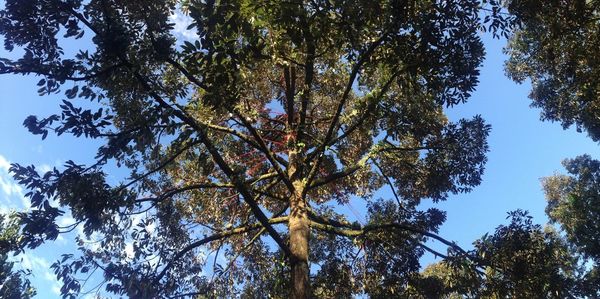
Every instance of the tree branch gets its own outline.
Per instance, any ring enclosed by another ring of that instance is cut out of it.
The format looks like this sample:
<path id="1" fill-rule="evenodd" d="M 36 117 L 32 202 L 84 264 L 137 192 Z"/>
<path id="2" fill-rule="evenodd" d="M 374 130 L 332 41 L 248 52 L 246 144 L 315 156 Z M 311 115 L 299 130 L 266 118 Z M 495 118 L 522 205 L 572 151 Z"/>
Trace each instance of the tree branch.
<path id="1" fill-rule="evenodd" d="M 223 184 L 207 183 L 205 184 L 196 184 L 170 190 L 164 193 L 157 197 L 140 198 L 135 201 L 138 203 L 146 202 L 150 201 L 155 202 L 159 202 L 163 200 L 178 194 L 188 191 L 198 189 L 209 189 L 230 188 L 234 188 L 233 184 Z"/>
<path id="2" fill-rule="evenodd" d="M 351 175 L 362 167 L 364 166 L 357 164 L 352 166 L 351 166 L 344 169 L 340 171 L 333 173 L 328 176 L 321 179 L 315 180 L 313 182 L 307 189 L 309 191 L 313 189 L 317 188 L 330 183 L 334 181 L 345 177 Z"/>
<path id="3" fill-rule="evenodd" d="M 241 121 L 243 125 L 251 134 L 257 142 L 259 146 L 259 150 L 264 153 L 266 157 L 285 184 L 292 193 L 294 188 L 294 187 L 286 174 L 280 166 L 277 160 L 271 151 L 267 146 L 263 138 L 253 126 L 246 119 L 243 115 L 237 111 L 232 111 L 237 114 Z"/>
<path id="4" fill-rule="evenodd" d="M 141 176 L 133 180 L 117 189 L 116 193 L 118 193 L 152 174 L 164 168 L 174 161 L 176 158 L 191 147 L 200 143 L 199 141 L 194 141 L 180 149 L 172 156 L 168 158 L 168 159 L 164 161 L 158 166 L 147 172 Z"/>
<path id="5" fill-rule="evenodd" d="M 213 241 L 222 239 L 233 235 L 240 234 L 256 229 L 261 228 L 265 228 L 259 222 L 254 224 L 245 226 L 237 227 L 233 229 L 224 231 L 211 235 L 199 240 L 192 243 L 188 245 L 178 252 L 167 264 L 163 269 L 156 277 L 153 281 L 156 285 L 162 279 L 169 269 L 173 266 L 176 261 L 192 250 L 198 247 Z M 288 218 L 287 216 L 283 216 L 270 219 L 268 221 L 269 224 L 277 224 L 287 222 Z"/>
<path id="6" fill-rule="evenodd" d="M 170 105 L 155 92 L 148 82 L 148 80 L 141 75 L 138 70 L 129 63 L 123 52 L 119 54 L 119 58 L 127 67 L 137 80 L 148 93 L 150 97 L 156 101 L 162 108 L 172 110 L 172 114 L 194 129 L 196 132 L 200 141 L 205 145 L 214 161 L 230 180 L 238 191 L 242 196 L 244 200 L 250 207 L 257 220 L 266 228 L 269 234 L 280 247 L 286 255 L 290 255 L 289 249 L 277 231 L 271 227 L 266 216 L 255 201 L 250 191 L 246 186 L 244 181 L 238 172 L 233 171 L 225 161 L 215 146 L 207 136 L 203 130 L 207 127 L 196 122 L 194 118 L 188 115 L 184 110 L 180 110 Z M 70 12 L 86 25 L 97 35 L 102 34 L 92 26 L 81 14 L 77 12 L 68 4 L 64 4 Z"/>
<path id="7" fill-rule="evenodd" d="M 468 256 L 468 253 L 454 242 L 446 240 L 438 235 L 407 224 L 397 223 L 369 224 L 361 227 L 360 225 L 350 226 L 328 219 L 326 223 L 322 223 L 315 221 L 311 221 L 311 226 L 322 231 L 352 238 L 363 236 L 371 232 L 379 230 L 394 229 L 411 232 L 417 234 L 434 239 L 450 247 L 463 254 Z"/>
<path id="8" fill-rule="evenodd" d="M 93 74 L 88 75 L 79 77 L 69 76 L 63 76 L 65 77 L 54 75 L 52 72 L 39 69 L 31 69 L 10 67 L 0 70 L 0 74 L 28 74 L 32 73 L 38 75 L 46 76 L 53 79 L 61 81 L 62 80 L 66 80 L 78 82 L 79 81 L 86 81 L 106 74 L 120 67 L 125 66 L 122 64 L 115 64 L 115 65 L 108 67 Z M 50 66 L 39 66 L 51 69 L 53 68 Z"/>
<path id="9" fill-rule="evenodd" d="M 381 37 L 371 44 L 355 65 L 352 70 L 347 84 L 332 120 L 330 124 L 325 137 L 320 147 L 315 152 L 317 159 L 310 171 L 307 177 L 307 181 L 309 185 L 312 181 L 322 161 L 324 151 L 327 145 L 330 141 L 337 125 L 342 112 L 359 71 L 362 66 L 369 58 L 379 45 L 381 45 L 387 36 L 385 32 Z"/>
<path id="10" fill-rule="evenodd" d="M 361 127 L 364 122 L 368 117 L 370 113 L 374 111 L 382 97 L 388 92 L 395 78 L 399 75 L 401 71 L 397 71 L 388 79 L 382 88 L 378 96 L 369 103 L 365 112 L 358 120 L 347 129 L 339 136 L 335 138 L 330 141 L 325 143 L 326 146 L 330 146 L 335 144 L 339 141 L 345 138 L 357 129 Z"/>
<path id="11" fill-rule="evenodd" d="M 402 202 L 401 201 L 391 180 L 384 172 L 381 166 L 375 161 L 373 161 L 374 164 L 380 172 L 382 176 L 383 176 L 391 190 L 393 195 L 399 206 L 399 207 L 403 208 Z"/>

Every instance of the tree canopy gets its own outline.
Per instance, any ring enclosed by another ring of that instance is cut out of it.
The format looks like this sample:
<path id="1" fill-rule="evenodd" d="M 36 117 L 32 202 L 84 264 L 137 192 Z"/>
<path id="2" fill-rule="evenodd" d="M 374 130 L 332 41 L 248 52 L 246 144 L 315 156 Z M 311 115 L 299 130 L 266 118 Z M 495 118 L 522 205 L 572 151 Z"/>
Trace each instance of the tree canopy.
<path id="1" fill-rule="evenodd" d="M 583 291 L 580 276 L 581 271 L 576 257 L 570 250 L 567 243 L 556 231 L 549 227 L 543 228 L 532 223 L 532 217 L 522 210 L 509 212 L 510 225 L 499 225 L 493 235 L 486 235 L 474 242 L 473 256 L 477 256 L 477 263 L 483 267 L 479 274 L 475 268 L 467 266 L 469 261 L 462 258 L 452 258 L 427 266 L 413 282 L 411 289 L 414 297 L 422 298 L 581 298 L 588 294 Z"/>
<path id="2" fill-rule="evenodd" d="M 542 120 L 558 121 L 566 128 L 574 125 L 578 131 L 586 131 L 594 141 L 600 140 L 599 106 L 600 102 L 600 57 L 597 49 L 600 42 L 600 1 L 512 1 L 507 10 L 521 22 L 507 45 L 508 60 L 506 64 L 507 74 L 518 83 L 529 79 L 532 84 L 530 97 L 533 101 L 532 106 L 541 109 Z M 598 271 L 599 236 L 597 232 L 600 214 L 598 208 L 598 179 L 600 162 L 586 154 L 572 159 L 567 159 L 563 163 L 568 174 L 558 174 L 543 179 L 543 186 L 548 202 L 546 212 L 552 223 L 557 224 L 575 251 L 582 255 L 588 269 L 582 282 L 586 293 L 593 298 L 600 296 Z"/>
<path id="3" fill-rule="evenodd" d="M 541 108 L 542 119 L 561 122 L 565 128 L 574 124 L 579 131 L 585 130 L 594 141 L 600 140 L 598 96 L 600 92 L 600 54 L 596 50 L 600 44 L 600 1 L 509 1 L 508 11 L 518 19 L 519 26 L 511 38 L 507 48 L 508 60 L 506 64 L 506 70 L 509 77 L 518 82 L 530 79 L 532 86 L 530 95 L 533 107 Z"/>
<path id="4" fill-rule="evenodd" d="M 495 295 L 536 294 L 563 296 L 570 286 L 555 292 L 558 285 L 567 285 L 572 265 L 569 260 L 539 263 L 536 259 L 570 255 L 559 236 L 532 224 L 525 214 L 514 212 L 512 224 L 477 242 L 475 251 L 466 251 L 436 233 L 445 220 L 445 212 L 436 208 L 420 209 L 421 200 L 444 201 L 452 194 L 468 192 L 481 183 L 488 147 L 486 139 L 490 128 L 480 116 L 449 122 L 443 109 L 467 102 L 477 83 L 484 52 L 480 31 L 507 36 L 513 23 L 521 26 L 510 41 L 513 55 L 507 67 L 517 81 L 534 72 L 521 73 L 527 48 L 520 40 L 533 25 L 524 1 L 510 1 L 508 17 L 497 1 L 402 1 L 291 1 L 43 0 L 29 1 L 7 0 L 0 14 L 0 31 L 7 51 L 13 51 L 17 58 L 0 58 L 0 74 L 39 75 L 38 93 L 65 95 L 57 114 L 29 117 L 23 122 L 30 132 L 44 139 L 50 134 L 69 134 L 102 142 L 91 165 L 70 161 L 43 174 L 33 166 L 12 164 L 14 179 L 27 188 L 32 208 L 19 214 L 21 235 L 16 252 L 34 248 L 80 226 L 85 235 L 77 238 L 79 253 L 66 253 L 53 266 L 65 298 L 75 298 L 83 289 L 82 278 L 100 270 L 104 292 L 133 298 L 176 297 L 310 298 L 344 298 L 359 294 L 375 298 L 406 297 L 438 274 L 420 274 L 419 258 L 427 251 L 446 257 L 453 269 L 462 264 L 463 283 L 483 280 L 489 290 L 506 290 Z M 182 13 L 192 18 L 187 30 L 198 38 L 182 39 L 175 34 L 170 16 Z M 351 219 L 341 208 L 356 202 L 366 207 L 366 219 Z M 118 184 L 109 183 L 106 175 L 118 168 L 130 172 Z M 445 255 L 426 245 L 431 240 L 449 247 Z M 76 223 L 65 227 L 58 224 L 61 218 L 71 216 Z M 99 246 L 89 246 L 85 237 L 97 238 Z M 524 282 L 522 275 L 535 275 L 535 281 Z M 532 262 L 532 266 L 522 270 L 520 261 Z M 593 132 L 587 122 L 574 121 Z M 474 287 L 469 294 L 484 292 Z M 511 260 L 516 253 L 522 260 Z"/>

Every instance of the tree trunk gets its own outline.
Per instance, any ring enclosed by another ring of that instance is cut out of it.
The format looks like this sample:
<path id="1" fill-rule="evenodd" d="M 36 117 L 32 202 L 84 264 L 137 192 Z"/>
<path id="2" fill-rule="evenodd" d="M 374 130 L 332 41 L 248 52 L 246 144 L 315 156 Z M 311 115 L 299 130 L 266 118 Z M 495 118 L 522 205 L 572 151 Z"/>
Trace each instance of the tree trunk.
<path id="1" fill-rule="evenodd" d="M 298 177 L 299 173 L 297 165 L 297 151 L 293 149 L 289 151 L 288 174 L 292 182 L 293 190 L 290 200 L 290 213 L 288 223 L 290 238 L 289 246 L 291 255 L 289 258 L 291 269 L 291 287 L 290 298 L 295 299 L 306 299 L 310 297 L 310 285 L 309 276 L 310 272 L 308 262 L 310 230 L 307 207 L 304 197 L 305 183 Z"/>
<path id="2" fill-rule="evenodd" d="M 302 199 L 293 199 L 291 211 L 289 219 L 290 243 L 290 247 L 291 255 L 290 259 L 291 271 L 291 283 L 292 287 L 291 294 L 291 299 L 305 299 L 310 297 L 309 267 L 308 264 L 308 244 L 310 232 L 308 216 L 305 204 Z"/>

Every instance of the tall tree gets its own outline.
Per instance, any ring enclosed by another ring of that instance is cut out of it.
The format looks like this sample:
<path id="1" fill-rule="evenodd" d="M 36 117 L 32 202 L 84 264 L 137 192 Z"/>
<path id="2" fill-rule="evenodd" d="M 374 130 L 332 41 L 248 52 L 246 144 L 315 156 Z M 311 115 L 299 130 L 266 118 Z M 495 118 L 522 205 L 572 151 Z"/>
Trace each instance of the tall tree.
<path id="1" fill-rule="evenodd" d="M 435 234 L 445 218 L 444 212 L 434 208 L 421 212 L 417 208 L 422 199 L 445 200 L 449 194 L 467 192 L 480 183 L 486 157 L 488 127 L 479 116 L 452 123 L 446 117 L 442 108 L 466 102 L 475 87 L 484 52 L 478 32 L 482 25 L 479 0 L 441 1 L 297 1 L 235 0 L 227 1 L 7 0 L 0 14 L 0 30 L 7 50 L 19 49 L 23 55 L 17 59 L 0 58 L 0 73 L 38 75 L 40 95 L 65 92 L 59 114 L 42 117 L 30 116 L 23 122 L 31 132 L 44 138 L 51 133 L 105 140 L 91 166 L 68 161 L 63 167 L 41 174 L 32 166 L 12 165 L 13 176 L 30 191 L 32 211 L 20 214 L 24 238 L 21 245 L 33 248 L 81 225 L 86 234 L 102 236 L 99 248 L 91 248 L 80 238 L 81 255 L 68 255 L 53 267 L 64 283 L 63 296 L 74 296 L 82 289 L 76 274 L 103 269 L 107 291 L 139 298 L 209 294 L 216 296 L 241 292 L 253 298 L 266 289 L 283 297 L 340 296 L 363 292 L 378 298 L 401 294 L 410 275 L 419 269 L 418 259 L 428 247 L 422 245 L 428 238 L 440 241 L 459 252 L 461 248 Z M 187 30 L 198 35 L 196 40 L 177 41 L 169 16 L 180 13 L 189 15 L 192 21 Z M 368 207 L 366 219 L 353 222 L 340 210 L 353 199 Z M 132 170 L 130 176 L 119 184 L 109 185 L 105 177 L 114 165 Z M 59 227 L 56 221 L 67 211 L 77 220 L 72 227 Z M 212 275 L 202 276 L 206 252 L 213 252 Z M 492 30 L 502 26 L 494 5 Z M 390 198 L 376 199 L 374 193 L 386 187 Z M 132 255 L 123 249 L 133 245 Z M 327 291 L 329 285 L 341 286 Z"/>

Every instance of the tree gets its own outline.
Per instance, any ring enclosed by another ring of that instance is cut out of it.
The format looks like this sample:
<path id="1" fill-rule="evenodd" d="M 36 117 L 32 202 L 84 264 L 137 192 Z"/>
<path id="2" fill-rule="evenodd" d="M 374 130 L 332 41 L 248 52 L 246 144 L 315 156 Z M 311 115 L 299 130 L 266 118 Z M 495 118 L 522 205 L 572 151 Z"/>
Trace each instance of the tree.
<path id="1" fill-rule="evenodd" d="M 28 273 L 26 270 L 13 271 L 14 262 L 8 259 L 10 253 L 16 250 L 19 242 L 19 228 L 16 219 L 10 215 L 0 214 L 0 297 L 8 299 L 28 299 L 33 297 L 36 293 L 35 289 L 33 289 L 29 281 L 26 277 Z"/>
<path id="2" fill-rule="evenodd" d="M 600 76 L 600 54 L 596 50 L 600 42 L 600 1 L 534 1 L 510 1 L 507 8 L 518 25 L 507 46 L 508 59 L 506 63 L 506 70 L 509 77 L 518 82 L 529 80 L 533 83 L 530 97 L 533 101 L 532 106 L 541 109 L 542 119 L 561 122 L 565 128 L 574 124 L 578 131 L 586 130 L 590 137 L 596 141 L 600 140 L 600 130 L 598 100 Z"/>
<path id="3" fill-rule="evenodd" d="M 598 232 L 598 219 L 600 219 L 600 210 L 598 206 L 600 202 L 600 190 L 598 185 L 600 177 L 600 161 L 594 160 L 588 154 L 574 159 L 568 159 L 562 162 L 569 175 L 555 175 L 543 179 L 543 186 L 548 202 L 546 212 L 552 222 L 558 224 L 572 245 L 582 256 L 589 268 L 583 282 L 583 288 L 588 295 L 594 297 L 600 296 L 600 278 L 599 274 L 600 268 L 600 236 Z"/>
<path id="4" fill-rule="evenodd" d="M 436 240 L 465 255 L 461 248 L 435 234 L 445 218 L 444 212 L 434 208 L 420 212 L 417 207 L 422 199 L 445 200 L 449 194 L 467 192 L 479 184 L 486 160 L 488 125 L 478 116 L 453 123 L 446 119 L 443 108 L 466 102 L 476 85 L 484 50 L 477 31 L 485 25 L 480 18 L 481 4 L 476 0 L 444 1 L 220 1 L 8 0 L 0 14 L 0 29 L 6 50 L 20 49 L 24 55 L 17 59 L 0 59 L 0 74 L 37 74 L 40 95 L 65 92 L 60 113 L 44 117 L 28 116 L 23 125 L 43 139 L 52 133 L 104 140 L 91 166 L 68 161 L 63 167 L 41 174 L 32 166 L 13 165 L 14 178 L 27 188 L 33 209 L 20 214 L 25 247 L 33 248 L 81 225 L 86 234 L 102 236 L 99 248 L 91 248 L 80 238 L 80 255 L 67 255 L 52 267 L 63 282 L 63 296 L 72 298 L 82 289 L 76 275 L 103 269 L 107 291 L 136 298 L 203 295 L 257 297 L 266 287 L 276 296 L 299 298 L 344 296 L 363 292 L 377 298 L 401 294 L 410 276 L 420 269 L 418 259 L 428 248 L 422 244 L 428 239 Z M 193 19 L 188 29 L 198 35 L 198 40 L 176 40 L 169 17 L 174 13 L 186 13 Z M 353 199 L 360 200 L 369 208 L 365 220 L 352 222 L 339 209 Z M 130 176 L 117 185 L 108 185 L 106 175 L 115 166 L 130 169 Z M 67 211 L 77 220 L 73 226 L 59 227 L 56 222 Z M 493 0 L 494 12 L 489 30 L 504 26 Z M 208 252 L 215 256 L 210 275 L 200 274 L 209 263 L 202 254 Z M 391 198 L 379 199 L 373 195 L 386 187 Z M 126 246 L 133 246 L 133 254 L 126 254 Z"/>
<path id="5" fill-rule="evenodd" d="M 600 140 L 599 104 L 600 84 L 600 57 L 596 47 L 600 42 L 600 1 L 512 1 L 507 7 L 509 12 L 515 15 L 519 25 L 511 38 L 507 48 L 509 56 L 506 66 L 507 74 L 519 83 L 530 79 L 533 87 L 529 97 L 533 100 L 532 106 L 542 109 L 542 119 L 561 122 L 565 128 L 575 125 L 578 131 L 586 131 L 594 141 Z M 588 286 L 584 287 L 589 296 L 596 297 L 600 296 L 600 281 L 598 274 L 598 237 L 596 233 L 598 220 L 600 216 L 597 206 L 598 161 L 586 155 L 563 161 L 569 175 L 555 175 L 542 180 L 548 203 L 546 211 L 552 223 L 558 224 L 570 242 L 589 264 L 590 268 L 584 281 Z"/>
<path id="6" fill-rule="evenodd" d="M 429 298 L 581 298 L 579 269 L 577 256 L 569 248 L 568 243 L 551 227 L 543 228 L 532 223 L 532 217 L 522 210 L 509 212 L 510 225 L 499 225 L 493 235 L 486 235 L 474 242 L 475 248 L 471 254 L 478 257 L 477 263 L 483 267 L 483 271 L 478 270 L 471 262 L 461 257 L 446 260 L 429 266 L 413 281 L 414 297 Z"/>

